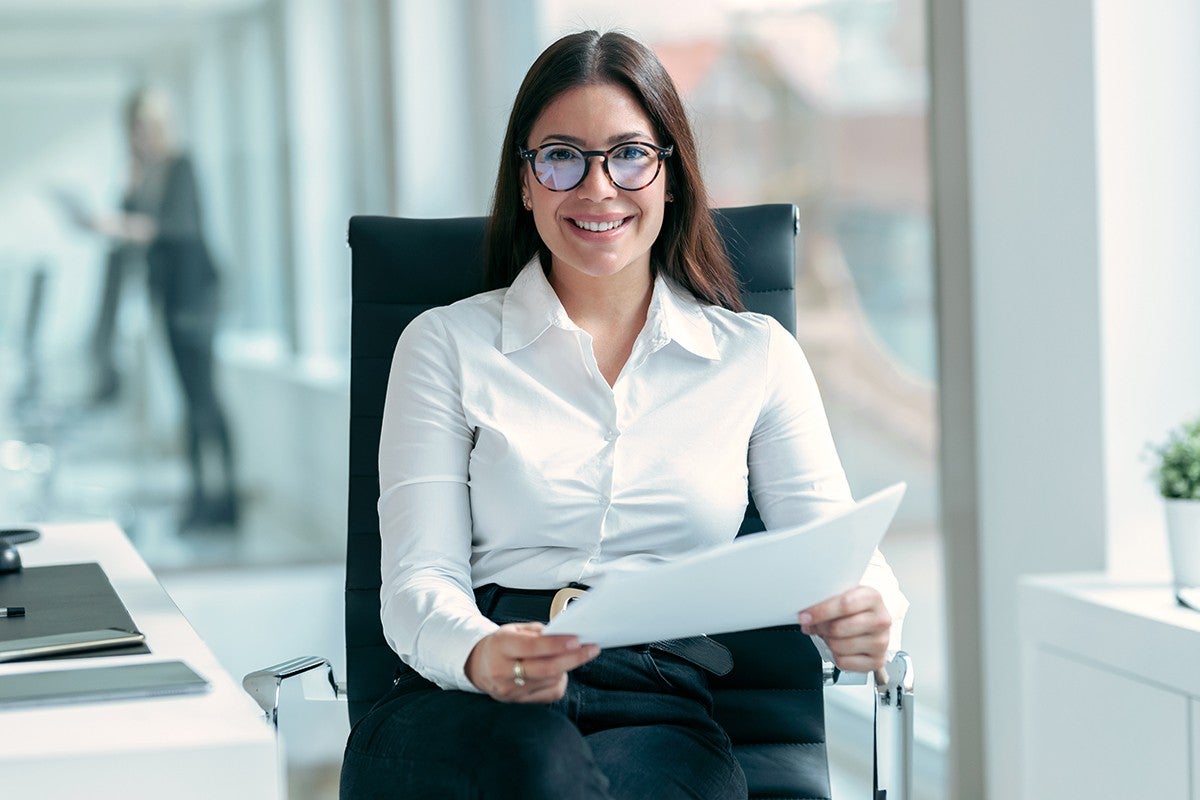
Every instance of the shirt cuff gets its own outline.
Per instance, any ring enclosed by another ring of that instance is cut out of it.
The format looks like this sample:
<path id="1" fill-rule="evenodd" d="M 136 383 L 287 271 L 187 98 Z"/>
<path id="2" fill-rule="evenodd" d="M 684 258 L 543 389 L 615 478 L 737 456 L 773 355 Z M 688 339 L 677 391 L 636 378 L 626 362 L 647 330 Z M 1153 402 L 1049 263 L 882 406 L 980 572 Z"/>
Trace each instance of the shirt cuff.
<path id="1" fill-rule="evenodd" d="M 427 650 L 437 653 L 439 664 L 415 664 L 413 668 L 443 689 L 463 691 L 482 694 L 482 690 L 471 682 L 465 671 L 467 661 L 474 647 L 485 637 L 498 629 L 498 625 L 484 617 L 463 624 L 445 635 L 445 641 Z"/>

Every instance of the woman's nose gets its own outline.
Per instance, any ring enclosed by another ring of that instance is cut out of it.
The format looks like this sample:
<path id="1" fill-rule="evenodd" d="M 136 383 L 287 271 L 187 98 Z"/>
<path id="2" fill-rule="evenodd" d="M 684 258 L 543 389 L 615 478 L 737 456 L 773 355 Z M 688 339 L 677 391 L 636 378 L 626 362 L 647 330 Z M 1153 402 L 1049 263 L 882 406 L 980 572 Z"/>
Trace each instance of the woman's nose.
<path id="1" fill-rule="evenodd" d="M 602 200 L 616 196 L 617 188 L 610 179 L 605 168 L 604 156 L 597 155 L 589 158 L 589 167 L 577 190 L 583 198 L 590 200 Z"/>

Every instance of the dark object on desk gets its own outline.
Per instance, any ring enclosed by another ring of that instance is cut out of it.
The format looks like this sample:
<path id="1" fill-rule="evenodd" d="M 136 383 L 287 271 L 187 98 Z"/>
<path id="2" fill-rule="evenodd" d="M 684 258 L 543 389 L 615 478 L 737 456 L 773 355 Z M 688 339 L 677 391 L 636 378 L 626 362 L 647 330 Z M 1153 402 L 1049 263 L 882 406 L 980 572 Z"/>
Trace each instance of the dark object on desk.
<path id="1" fill-rule="evenodd" d="M 21 606 L 15 606 L 11 607 L 0 607 L 0 618 L 15 618 L 25 616 L 26 612 L 25 608 Z"/>
<path id="2" fill-rule="evenodd" d="M 113 629 L 102 629 L 0 641 L 0 662 L 20 661 L 46 658 L 54 656 L 100 650 L 109 650 L 129 645 L 143 643 L 145 636 L 139 632 Z M 109 653 L 96 653 L 96 655 L 106 655 Z"/>
<path id="3" fill-rule="evenodd" d="M 0 542 L 0 574 L 9 574 L 21 571 L 22 565 L 20 557 L 16 547 L 6 543 Z"/>
<path id="4" fill-rule="evenodd" d="M 113 628 L 133 632 L 137 627 L 100 566 L 94 562 L 25 568 L 22 572 L 0 575 L 0 606 L 25 606 L 28 616 L 6 619 L 0 627 L 0 641 Z M 102 651 L 104 655 L 146 653 L 151 651 L 142 643 Z M 102 653 L 85 652 L 52 656 L 56 658 L 84 658 Z"/>
<path id="5" fill-rule="evenodd" d="M 12 545 L 17 545 L 37 540 L 41 536 L 40 531 L 30 528 L 0 528 L 0 542 Z"/>
<path id="6" fill-rule="evenodd" d="M 127 664 L 115 666 L 19 673 L 0 676 L 0 707 L 27 705 L 40 705 L 164 696 L 205 692 L 210 688 L 210 683 L 181 661 Z"/>
<path id="7" fill-rule="evenodd" d="M 24 528 L 12 528 L 8 529 L 0 529 L 0 575 L 21 571 L 22 565 L 20 555 L 16 548 L 17 544 L 33 541 L 40 537 L 40 532 L 34 529 Z"/>

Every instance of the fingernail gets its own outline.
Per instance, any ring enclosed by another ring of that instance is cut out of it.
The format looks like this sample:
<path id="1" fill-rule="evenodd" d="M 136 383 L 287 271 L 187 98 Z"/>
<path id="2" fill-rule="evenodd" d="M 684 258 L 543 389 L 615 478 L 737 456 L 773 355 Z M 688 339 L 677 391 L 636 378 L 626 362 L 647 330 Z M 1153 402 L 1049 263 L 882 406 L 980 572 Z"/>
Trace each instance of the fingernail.
<path id="1" fill-rule="evenodd" d="M 579 640 L 573 638 L 567 640 L 565 645 L 567 650 L 570 651 L 578 650 L 581 646 Z"/>
<path id="2" fill-rule="evenodd" d="M 799 622 L 801 625 L 805 625 L 809 624 L 812 620 L 812 615 L 807 612 L 803 612 L 799 614 Z"/>
<path id="3" fill-rule="evenodd" d="M 600 650 L 599 646 L 595 645 L 588 645 L 586 652 L 589 657 L 593 657 L 599 656 Z"/>

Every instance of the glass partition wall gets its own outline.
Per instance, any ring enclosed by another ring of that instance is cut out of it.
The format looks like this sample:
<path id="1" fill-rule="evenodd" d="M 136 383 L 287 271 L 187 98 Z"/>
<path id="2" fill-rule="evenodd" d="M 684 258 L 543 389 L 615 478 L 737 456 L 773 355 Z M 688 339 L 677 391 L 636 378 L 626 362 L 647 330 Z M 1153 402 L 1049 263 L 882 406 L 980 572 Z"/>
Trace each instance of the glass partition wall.
<path id="1" fill-rule="evenodd" d="M 344 522 L 348 274 L 344 224 L 351 213 L 389 213 L 388 124 L 387 4 L 376 2 L 211 2 L 0 3 L 0 110 L 11 123 L 0 136 L 0 296 L 4 296 L 0 341 L 0 520 L 116 519 L 155 568 L 324 561 L 341 558 Z M 137 239 L 136 214 L 163 227 L 192 230 L 184 257 Z M 159 136 L 158 152 L 138 153 L 138 136 Z"/>

